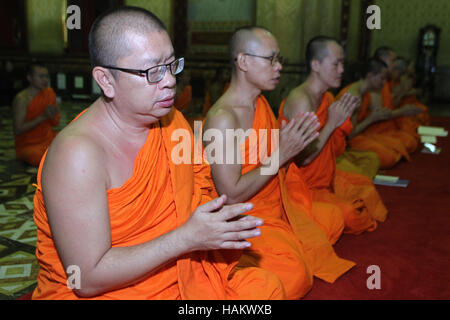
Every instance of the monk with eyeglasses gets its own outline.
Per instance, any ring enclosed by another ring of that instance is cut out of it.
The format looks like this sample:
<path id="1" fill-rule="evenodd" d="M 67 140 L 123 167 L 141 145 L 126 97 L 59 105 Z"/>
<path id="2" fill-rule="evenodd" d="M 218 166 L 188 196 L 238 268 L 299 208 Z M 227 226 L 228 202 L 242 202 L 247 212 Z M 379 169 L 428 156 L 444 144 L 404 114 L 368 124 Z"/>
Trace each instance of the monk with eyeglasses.
<path id="1" fill-rule="evenodd" d="M 230 86 L 208 112 L 205 122 L 203 140 L 217 194 L 227 196 L 227 205 L 248 201 L 254 204 L 254 209 L 248 213 L 264 220 L 260 236 L 249 240 L 253 245 L 243 253 L 237 268 L 260 267 L 274 273 L 281 280 L 287 299 L 300 299 L 311 289 L 314 275 L 331 282 L 354 265 L 350 262 L 337 257 L 327 237 L 315 222 L 308 217 L 305 207 L 300 204 L 291 202 L 286 196 L 286 188 L 283 168 L 291 158 L 295 156 L 317 137 L 318 122 L 313 113 L 301 113 L 288 124 L 279 126 L 268 102 L 261 92 L 275 89 L 279 81 L 283 62 L 277 40 L 267 29 L 251 26 L 237 29 L 230 40 L 229 50 L 232 72 Z M 217 143 L 216 139 L 210 139 L 210 132 L 220 132 L 223 139 L 221 149 L 213 154 L 208 152 L 208 148 Z"/>
<path id="2" fill-rule="evenodd" d="M 176 89 L 175 75 L 183 71 L 184 59 L 175 57 L 173 47 L 165 27 L 155 15 L 143 9 L 132 7 L 122 7 L 103 14 L 94 23 L 90 32 L 89 43 L 93 77 L 102 90 L 102 95 L 59 134 L 46 153 L 39 169 L 34 204 L 34 217 L 37 227 L 37 247 L 36 254 L 40 267 L 33 299 L 282 299 L 286 296 L 277 276 L 261 267 L 236 268 L 243 250 L 250 246 L 248 239 L 258 236 L 262 219 L 244 214 L 254 206 L 250 203 L 227 204 L 227 196 L 212 198 L 214 194 L 209 168 L 205 163 L 198 164 L 188 163 L 176 164 L 171 157 L 171 151 L 178 142 L 171 139 L 174 130 L 184 130 L 192 137 L 192 131 L 180 112 L 173 107 Z"/>

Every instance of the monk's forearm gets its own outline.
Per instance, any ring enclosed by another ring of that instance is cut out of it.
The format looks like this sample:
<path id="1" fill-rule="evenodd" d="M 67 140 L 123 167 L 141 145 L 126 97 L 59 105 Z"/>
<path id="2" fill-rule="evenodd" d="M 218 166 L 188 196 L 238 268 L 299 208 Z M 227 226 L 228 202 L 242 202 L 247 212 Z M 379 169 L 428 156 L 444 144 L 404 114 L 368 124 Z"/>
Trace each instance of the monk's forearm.
<path id="1" fill-rule="evenodd" d="M 120 289 L 142 280 L 180 256 L 191 251 L 186 241 L 182 241 L 181 234 L 181 230 L 178 228 L 159 237 L 145 243 L 128 247 L 116 247 L 110 248 L 92 268 L 82 268 L 80 265 L 81 273 L 81 288 L 75 290 L 76 294 L 83 297 L 93 297 L 109 291 Z"/>
<path id="2" fill-rule="evenodd" d="M 38 116 L 29 121 L 25 122 L 22 124 L 16 124 L 14 127 L 14 131 L 15 135 L 19 135 L 24 133 L 28 131 L 33 129 L 43 122 L 47 120 L 46 116 L 43 114 L 42 114 Z"/>
<path id="3" fill-rule="evenodd" d="M 402 116 L 403 116 L 403 110 L 401 109 L 395 109 L 397 110 L 393 110 L 391 113 L 391 117 L 392 119 L 395 118 Z"/>
<path id="4" fill-rule="evenodd" d="M 245 174 L 240 176 L 236 183 L 230 185 L 222 190 L 218 189 L 219 195 L 226 194 L 227 196 L 227 204 L 233 204 L 245 202 L 252 198 L 255 195 L 272 179 L 274 175 L 278 173 L 278 167 L 272 170 L 266 170 L 269 168 L 267 166 L 263 166 L 249 172 Z"/>
<path id="5" fill-rule="evenodd" d="M 375 120 L 369 117 L 368 117 L 355 126 L 351 133 L 350 133 L 348 137 L 351 138 L 349 139 L 353 138 L 362 132 L 370 125 L 375 122 Z"/>
<path id="6" fill-rule="evenodd" d="M 317 142 L 311 144 L 312 146 L 307 149 L 310 153 L 308 154 L 303 154 L 305 155 L 300 154 L 301 158 L 297 158 L 296 162 L 298 165 L 305 166 L 311 163 L 320 153 L 333 132 L 337 128 L 328 122 L 323 128 L 320 132 L 319 136 L 316 140 Z M 300 161 L 298 160 L 301 159 Z"/>

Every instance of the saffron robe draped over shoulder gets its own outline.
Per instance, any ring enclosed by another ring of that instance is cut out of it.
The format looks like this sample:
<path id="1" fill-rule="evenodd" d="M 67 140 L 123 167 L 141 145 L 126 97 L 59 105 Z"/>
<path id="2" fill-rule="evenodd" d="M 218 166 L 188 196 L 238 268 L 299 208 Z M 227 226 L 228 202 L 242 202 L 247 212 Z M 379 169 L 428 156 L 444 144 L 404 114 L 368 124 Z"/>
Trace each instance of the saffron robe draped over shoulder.
<path id="1" fill-rule="evenodd" d="M 19 135 L 15 135 L 15 146 L 17 159 L 28 163 L 33 166 L 38 166 L 40 161 L 46 150 L 49 146 L 57 133 L 51 128 L 59 124 L 60 114 L 57 114 L 54 118 L 44 121 L 32 129 Z M 56 105 L 56 95 L 52 88 L 48 87 L 40 92 L 32 99 L 27 108 L 26 117 L 26 121 L 30 121 L 44 113 L 45 110 L 48 105 Z"/>
<path id="2" fill-rule="evenodd" d="M 289 299 L 300 298 L 312 287 L 313 275 L 331 283 L 352 267 L 355 263 L 337 257 L 326 235 L 306 213 L 306 207 L 311 207 L 310 194 L 296 194 L 304 198 L 304 203 L 296 203 L 288 197 L 284 171 L 280 170 L 257 194 L 247 201 L 254 204 L 254 209 L 248 213 L 262 218 L 264 223 L 261 236 L 250 240 L 252 247 L 244 252 L 242 261 L 244 265 L 261 264 L 263 268 L 270 270 L 279 276 L 286 290 L 286 295 Z M 278 132 L 278 124 L 267 100 L 261 94 L 257 100 L 255 113 L 252 127 L 257 139 L 253 140 L 251 136 L 241 145 L 242 174 L 252 171 L 260 166 L 276 147 L 277 139 L 272 136 L 272 132 Z"/>
<path id="3" fill-rule="evenodd" d="M 336 169 L 336 158 L 342 154 L 346 147 L 345 138 L 352 128 L 351 122 L 348 118 L 339 128 L 336 128 L 325 144 L 321 151 L 311 163 L 305 166 L 298 168 L 306 184 L 312 192 L 313 197 L 313 201 L 328 202 L 336 205 L 340 208 L 345 224 L 344 233 L 360 234 L 365 231 L 372 231 L 376 229 L 377 225 L 377 220 L 382 221 L 385 219 L 387 212 L 373 184 L 369 178 L 360 174 L 347 172 Z M 331 93 L 325 92 L 322 98 L 321 103 L 316 112 L 316 114 L 321 125 L 318 130 L 320 131 L 327 122 L 329 106 L 334 102 L 334 98 Z M 280 115 L 286 119 L 283 113 L 283 108 L 279 108 Z M 290 165 L 297 166 L 294 162 Z"/>
<path id="4" fill-rule="evenodd" d="M 190 163 L 175 164 L 170 158 L 171 152 L 178 142 L 172 140 L 172 133 L 177 129 L 188 130 L 193 147 L 192 132 L 183 116 L 173 108 L 171 113 L 151 126 L 145 143 L 136 158 L 132 175 L 120 188 L 107 190 L 107 195 L 110 218 L 112 247 L 123 247 L 137 245 L 154 239 L 184 224 L 194 210 L 200 205 L 209 201 L 214 193 L 208 165 L 194 165 Z M 104 293 L 92 299 L 284 299 L 283 289 L 278 279 L 271 273 L 256 267 L 233 270 L 240 258 L 242 250 L 213 250 L 211 251 L 198 251 L 183 255 L 163 267 L 153 274 L 137 283 L 124 288 Z M 54 244 L 43 199 L 41 182 L 42 162 L 38 174 L 38 186 L 34 199 L 34 217 L 37 227 L 37 244 L 36 255 L 40 265 L 36 288 L 33 294 L 33 299 L 75 299 L 79 298 L 66 285 L 67 277 Z"/>
<path id="5" fill-rule="evenodd" d="M 380 163 L 380 168 L 385 169 L 392 167 L 404 157 L 405 159 L 410 160 L 410 156 L 404 141 L 415 142 L 406 133 L 402 133 L 397 127 L 393 120 L 388 120 L 375 123 L 371 125 L 362 132 L 348 141 L 349 147 L 354 150 L 363 151 L 372 151 L 378 156 Z M 369 116 L 370 110 L 370 104 L 371 100 L 370 93 L 365 93 L 361 98 L 361 106 L 358 112 L 357 121 L 359 123 Z M 346 93 L 351 84 L 339 92 L 337 99 Z"/>

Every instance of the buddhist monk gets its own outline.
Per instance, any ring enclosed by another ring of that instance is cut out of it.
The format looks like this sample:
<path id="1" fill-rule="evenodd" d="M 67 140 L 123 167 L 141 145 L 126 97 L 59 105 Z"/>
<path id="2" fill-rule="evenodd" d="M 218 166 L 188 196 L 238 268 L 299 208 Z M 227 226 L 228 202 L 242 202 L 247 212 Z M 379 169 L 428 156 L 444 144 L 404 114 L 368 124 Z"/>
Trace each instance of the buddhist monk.
<path id="1" fill-rule="evenodd" d="M 337 96 L 339 100 L 346 92 L 361 99 L 361 103 L 351 117 L 353 128 L 349 135 L 349 146 L 356 150 L 370 150 L 376 153 L 379 159 L 381 168 L 392 168 L 402 157 L 409 158 L 409 154 L 402 141 L 393 135 L 391 137 L 388 132 L 378 133 L 365 132 L 368 127 L 375 123 L 391 118 L 392 110 L 381 107 L 381 103 L 378 99 L 380 95 L 374 94 L 381 90 L 386 80 L 387 72 L 387 66 L 383 61 L 376 58 L 371 58 L 364 65 L 361 79 L 343 88 Z"/>
<path id="2" fill-rule="evenodd" d="M 281 299 L 285 297 L 282 285 L 275 274 L 257 267 L 235 269 L 243 250 L 252 244 L 247 240 L 260 234 L 261 219 L 244 214 L 254 206 L 248 202 L 225 205 L 227 195 L 212 199 L 209 167 L 201 163 L 186 162 L 177 164 L 174 160 L 173 151 L 178 143 L 172 134 L 181 132 L 192 138 L 192 131 L 180 112 L 173 108 L 176 88 L 175 75 L 182 71 L 184 60 L 175 56 L 173 47 L 165 27 L 155 15 L 143 9 L 132 7 L 121 7 L 103 14 L 94 22 L 89 35 L 89 46 L 94 78 L 104 93 L 57 136 L 40 165 L 34 203 L 34 217 L 37 227 L 37 257 L 40 267 L 33 299 Z"/>
<path id="3" fill-rule="evenodd" d="M 15 139 L 16 156 L 18 160 L 23 161 L 32 166 L 38 166 L 41 159 L 46 149 L 47 149 L 57 133 L 53 128 L 59 124 L 60 116 L 59 109 L 57 105 L 55 92 L 49 86 L 49 75 L 48 70 L 45 66 L 37 64 L 31 64 L 27 73 L 28 87 L 17 94 L 12 103 L 13 113 L 13 124 Z"/>
<path id="4" fill-rule="evenodd" d="M 388 72 L 387 74 L 387 78 L 380 92 L 371 94 L 378 97 L 376 99 L 380 106 L 391 110 L 390 120 L 380 122 L 370 127 L 368 131 L 372 133 L 385 133 L 389 131 L 390 136 L 394 136 L 402 141 L 410 154 L 417 149 L 419 138 L 416 131 L 416 127 L 408 125 L 410 117 L 415 117 L 423 111 L 422 109 L 413 105 L 405 105 L 401 107 L 397 106 L 398 97 L 392 95 L 392 87 L 391 82 L 395 67 L 395 62 L 397 55 L 393 49 L 386 47 L 380 47 L 375 52 L 374 57 L 386 62 Z"/>
<path id="5" fill-rule="evenodd" d="M 203 139 L 206 153 L 214 141 L 208 137 L 210 132 L 218 132 L 224 137 L 221 151 L 222 157 L 208 157 L 216 190 L 219 195 L 226 194 L 229 204 L 248 201 L 254 204 L 254 208 L 250 213 L 264 220 L 260 237 L 252 239 L 252 247 L 245 251 L 238 266 L 258 266 L 277 274 L 283 284 L 288 299 L 299 299 L 311 289 L 314 275 L 331 282 L 354 265 L 352 262 L 338 258 L 335 254 L 327 238 L 316 224 L 304 213 L 300 207 L 287 201 L 284 182 L 279 170 L 289 159 L 298 153 L 317 136 L 316 128 L 318 124 L 314 116 L 310 113 L 301 114 L 288 124 L 279 128 L 270 106 L 260 91 L 274 89 L 279 81 L 283 61 L 277 41 L 268 30 L 258 27 L 246 27 L 237 30 L 231 38 L 229 51 L 232 64 L 232 72 L 230 86 L 208 112 L 205 122 Z M 273 139 L 272 133 L 279 133 L 279 139 Z M 250 136 L 238 134 L 246 131 Z"/>
<path id="6" fill-rule="evenodd" d="M 416 81 L 416 77 L 414 67 L 414 62 L 402 57 L 397 57 L 394 63 L 394 70 L 391 76 L 391 80 L 389 83 L 394 99 L 393 104 L 399 107 L 402 107 L 406 105 L 413 105 L 423 110 L 417 116 L 409 117 L 410 121 L 417 123 L 416 127 L 419 125 L 430 125 L 430 117 L 427 106 L 420 102 L 419 97 L 421 93 L 420 89 L 413 87 Z M 413 127 L 415 123 L 410 123 Z"/>
<path id="7" fill-rule="evenodd" d="M 345 137 L 352 131 L 352 125 L 349 118 L 359 103 L 359 99 L 348 94 L 344 95 L 340 100 L 336 101 L 331 93 L 326 91 L 330 88 L 336 88 L 340 86 L 343 72 L 344 53 L 342 48 L 337 41 L 329 37 L 317 36 L 309 41 L 306 50 L 306 63 L 309 73 L 307 80 L 291 91 L 279 110 L 279 120 L 291 120 L 300 112 L 315 112 L 321 124 L 319 129 L 320 134 L 316 140 L 296 157 L 290 165 L 293 169 L 289 168 L 292 175 L 291 179 L 303 179 L 312 192 L 314 201 L 328 202 L 336 205 L 340 208 L 345 224 L 344 233 L 360 234 L 365 231 L 373 231 L 377 226 L 377 220 L 384 220 L 387 212 L 370 179 L 363 175 L 336 170 L 336 157 L 343 153 L 345 149 Z"/>

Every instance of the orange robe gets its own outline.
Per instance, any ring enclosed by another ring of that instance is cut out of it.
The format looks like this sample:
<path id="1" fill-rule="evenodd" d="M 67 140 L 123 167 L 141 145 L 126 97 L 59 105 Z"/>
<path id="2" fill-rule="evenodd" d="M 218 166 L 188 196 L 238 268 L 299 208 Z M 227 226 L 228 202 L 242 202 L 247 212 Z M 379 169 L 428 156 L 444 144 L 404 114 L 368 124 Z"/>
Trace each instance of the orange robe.
<path id="1" fill-rule="evenodd" d="M 44 121 L 32 129 L 19 135 L 15 136 L 16 157 L 20 160 L 28 163 L 33 166 L 38 166 L 42 157 L 56 135 L 58 133 L 51 128 L 59 124 L 60 114 L 59 114 L 51 119 Z M 26 117 L 26 121 L 29 121 L 43 114 L 45 109 L 49 105 L 56 105 L 56 95 L 52 88 L 49 87 L 38 93 L 31 101 L 27 108 Z"/>
<path id="2" fill-rule="evenodd" d="M 170 158 L 171 151 L 179 141 L 171 141 L 172 132 L 177 129 L 184 129 L 190 132 L 192 145 L 192 132 L 182 115 L 174 109 L 170 114 L 151 126 L 146 142 L 136 158 L 132 176 L 119 188 L 107 190 L 107 194 L 110 217 L 112 247 L 132 246 L 149 241 L 180 226 L 185 222 L 196 207 L 210 200 L 213 193 L 213 187 L 210 177 L 209 166 L 203 165 L 182 164 L 176 165 Z M 243 268 L 233 271 L 241 255 L 243 250 L 214 250 L 188 253 L 169 263 L 147 278 L 130 286 L 105 293 L 92 299 L 266 299 L 275 299 L 284 298 L 283 287 L 276 276 L 257 267 Z M 53 241 L 41 188 L 42 163 L 38 173 L 38 187 L 34 199 L 34 217 L 37 227 L 37 246 L 36 255 L 40 265 L 36 288 L 33 294 L 33 299 L 75 299 L 79 298 L 66 285 L 67 278 Z"/>
<path id="3" fill-rule="evenodd" d="M 287 299 L 298 299 L 308 292 L 312 286 L 313 275 L 331 283 L 342 274 L 352 267 L 354 263 L 337 257 L 325 234 L 304 212 L 302 207 L 289 200 L 284 182 L 284 175 L 282 171 L 275 176 L 254 196 L 247 201 L 254 204 L 254 209 L 248 213 L 264 219 L 264 224 L 261 228 L 262 233 L 260 237 L 248 240 L 253 244 L 251 248 L 245 251 L 241 261 L 245 266 L 250 265 L 259 266 L 276 274 L 284 284 Z M 252 128 L 257 136 L 257 141 L 248 138 L 241 146 L 242 174 L 252 171 L 261 165 L 261 160 L 265 155 L 270 156 L 271 150 L 275 148 L 277 141 L 271 141 L 271 134 L 274 129 L 278 129 L 278 124 L 266 99 L 261 94 L 258 98 Z M 266 132 L 267 141 L 262 138 L 260 129 Z M 251 159 L 257 159 L 252 164 Z"/>
<path id="4" fill-rule="evenodd" d="M 192 99 L 192 86 L 190 85 L 186 85 L 176 98 L 175 101 L 174 105 L 179 111 L 183 111 L 188 109 L 191 103 Z"/>
<path id="5" fill-rule="evenodd" d="M 374 178 L 377 173 L 380 166 L 380 161 L 376 153 L 371 151 L 347 149 L 343 154 L 336 159 L 336 164 L 338 169 L 344 171 L 352 172 L 362 174 L 372 179 Z"/>
<path id="6" fill-rule="evenodd" d="M 336 169 L 336 158 L 344 152 L 345 148 L 345 137 L 351 131 L 352 127 L 350 120 L 348 118 L 347 121 L 333 132 L 317 157 L 309 164 L 298 169 L 305 182 L 312 192 L 313 197 L 313 201 L 317 201 L 331 203 L 336 205 L 340 208 L 345 224 L 344 233 L 360 234 L 365 231 L 372 231 L 376 229 L 377 225 L 377 220 L 382 221 L 386 218 L 387 211 L 382 202 L 373 184 L 369 178 L 364 175 L 342 171 Z M 331 93 L 327 92 L 323 95 L 321 103 L 316 112 L 320 125 L 319 132 L 327 122 L 328 108 L 334 101 L 334 97 Z M 280 108 L 280 120 L 286 119 L 283 113 L 283 104 Z M 295 162 L 290 166 L 296 166 Z"/>
<path id="7" fill-rule="evenodd" d="M 377 154 L 380 162 L 380 168 L 385 169 L 392 167 L 404 157 L 405 159 L 410 160 L 410 156 L 406 146 L 402 139 L 397 134 L 404 136 L 408 134 L 402 133 L 397 129 L 395 123 L 391 120 L 376 123 L 371 125 L 358 135 L 350 139 L 348 143 L 351 149 L 366 151 L 371 151 Z M 365 93 L 362 97 L 361 106 L 359 110 L 357 119 L 358 123 L 364 120 L 370 114 L 370 93 Z M 339 99 L 342 95 L 346 93 L 348 89 L 351 85 L 349 85 L 341 90 L 336 98 Z"/>
<path id="8" fill-rule="evenodd" d="M 399 104 L 398 109 L 406 105 L 414 105 L 420 108 L 424 111 L 416 116 L 406 117 L 402 117 L 398 120 L 397 125 L 403 130 L 410 132 L 417 133 L 417 127 L 420 125 L 425 125 L 425 126 L 430 124 L 430 116 L 428 112 L 428 107 L 421 103 L 418 99 L 416 95 L 408 95 L 410 96 L 403 97 Z M 391 91 L 400 84 L 400 81 L 394 81 L 390 80 L 388 84 Z"/>

